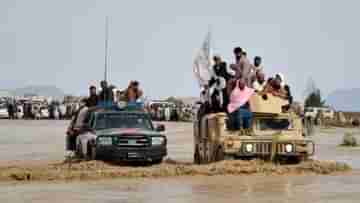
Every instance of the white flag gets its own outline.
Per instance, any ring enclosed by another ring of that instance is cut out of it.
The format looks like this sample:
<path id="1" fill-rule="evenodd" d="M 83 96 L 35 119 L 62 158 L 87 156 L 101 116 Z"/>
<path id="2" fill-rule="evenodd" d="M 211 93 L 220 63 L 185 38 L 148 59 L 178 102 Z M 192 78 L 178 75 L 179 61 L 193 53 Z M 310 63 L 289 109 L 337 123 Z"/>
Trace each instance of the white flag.
<path id="1" fill-rule="evenodd" d="M 201 48 L 197 53 L 194 59 L 193 66 L 193 68 L 194 74 L 199 83 L 200 87 L 203 87 L 208 84 L 208 83 L 212 76 L 212 72 L 210 66 L 211 66 L 210 51 L 210 32 L 209 32 L 206 37 L 203 43 Z"/>

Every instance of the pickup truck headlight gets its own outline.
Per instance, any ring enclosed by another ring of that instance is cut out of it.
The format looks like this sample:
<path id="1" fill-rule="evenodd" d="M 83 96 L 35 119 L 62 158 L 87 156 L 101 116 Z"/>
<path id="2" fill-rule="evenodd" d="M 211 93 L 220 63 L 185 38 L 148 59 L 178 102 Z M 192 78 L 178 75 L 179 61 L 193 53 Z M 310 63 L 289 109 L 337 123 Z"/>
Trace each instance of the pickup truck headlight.
<path id="1" fill-rule="evenodd" d="M 108 145 L 112 145 L 112 137 L 99 137 L 97 140 L 97 142 L 99 145 L 108 146 Z"/>
<path id="2" fill-rule="evenodd" d="M 155 146 L 162 145 L 165 143 L 165 138 L 163 137 L 152 137 L 151 140 L 152 145 L 157 145 Z"/>

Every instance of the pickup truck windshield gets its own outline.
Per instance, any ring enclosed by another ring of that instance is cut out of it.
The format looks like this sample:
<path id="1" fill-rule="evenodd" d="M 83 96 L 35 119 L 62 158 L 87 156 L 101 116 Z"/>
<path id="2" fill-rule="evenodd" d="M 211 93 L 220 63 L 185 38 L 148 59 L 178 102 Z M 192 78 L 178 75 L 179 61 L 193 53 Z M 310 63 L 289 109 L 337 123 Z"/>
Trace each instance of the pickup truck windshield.
<path id="1" fill-rule="evenodd" d="M 261 119 L 259 123 L 260 130 L 285 130 L 289 129 L 290 125 L 290 123 L 288 119 Z"/>
<path id="2" fill-rule="evenodd" d="M 96 119 L 95 128 L 96 130 L 115 128 L 132 128 L 148 130 L 152 130 L 153 128 L 151 121 L 147 116 L 139 114 L 99 114 Z"/>

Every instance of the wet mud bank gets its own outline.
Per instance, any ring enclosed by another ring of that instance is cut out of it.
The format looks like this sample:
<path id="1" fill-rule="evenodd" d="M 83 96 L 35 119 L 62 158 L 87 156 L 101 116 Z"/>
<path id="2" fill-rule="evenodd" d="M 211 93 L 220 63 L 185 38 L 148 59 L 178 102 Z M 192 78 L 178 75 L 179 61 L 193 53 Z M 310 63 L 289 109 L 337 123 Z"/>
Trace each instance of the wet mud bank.
<path id="1" fill-rule="evenodd" d="M 341 172 L 343 173 L 351 171 L 351 167 L 346 164 L 333 161 L 318 161 L 312 160 L 295 165 L 279 165 L 258 160 L 246 161 L 226 161 L 205 165 L 194 165 L 190 163 L 171 161 L 173 160 L 167 160 L 160 165 L 146 166 L 127 166 L 99 161 L 81 161 L 69 163 L 68 162 L 54 163 L 44 163 L 36 165 L 22 166 L 12 165 L 14 166 L 4 166 L 0 167 L 0 181 L 65 181 L 88 180 L 94 180 L 120 178 L 156 178 L 169 177 L 192 176 L 210 176 L 233 175 L 250 175 L 254 174 L 273 175 L 305 175 L 312 174 L 327 175 Z"/>

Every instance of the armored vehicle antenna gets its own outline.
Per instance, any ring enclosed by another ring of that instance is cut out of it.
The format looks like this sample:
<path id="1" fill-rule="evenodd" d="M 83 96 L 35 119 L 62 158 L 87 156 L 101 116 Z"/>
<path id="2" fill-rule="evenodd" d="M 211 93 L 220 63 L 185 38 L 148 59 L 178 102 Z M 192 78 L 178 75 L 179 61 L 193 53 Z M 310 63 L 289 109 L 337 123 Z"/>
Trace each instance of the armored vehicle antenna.
<path id="1" fill-rule="evenodd" d="M 104 80 L 107 81 L 107 77 L 108 65 L 108 46 L 109 30 L 109 18 L 110 17 L 106 16 L 105 23 L 105 53 L 104 70 Z"/>

